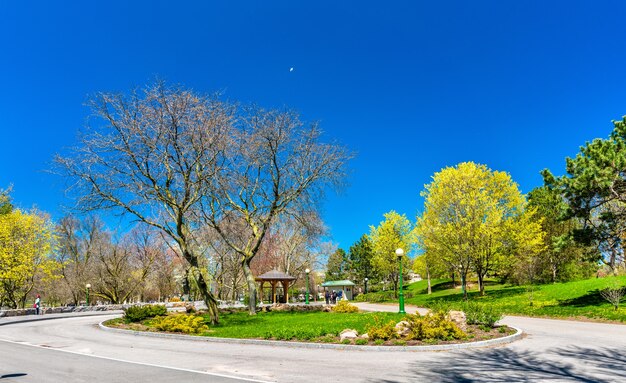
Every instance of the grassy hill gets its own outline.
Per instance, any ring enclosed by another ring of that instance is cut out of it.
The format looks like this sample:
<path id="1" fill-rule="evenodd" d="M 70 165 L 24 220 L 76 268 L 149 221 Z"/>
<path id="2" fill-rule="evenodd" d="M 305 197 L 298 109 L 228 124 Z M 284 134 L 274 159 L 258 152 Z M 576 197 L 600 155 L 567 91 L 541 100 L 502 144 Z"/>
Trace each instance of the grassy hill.
<path id="1" fill-rule="evenodd" d="M 626 302 L 622 302 L 619 310 L 615 311 L 612 305 L 603 299 L 599 291 L 617 282 L 622 286 L 626 286 L 626 275 L 621 277 L 599 278 L 563 283 L 529 286 L 517 286 L 502 284 L 488 280 L 485 287 L 486 295 L 480 298 L 476 285 L 472 286 L 469 290 L 469 300 L 496 307 L 504 313 L 531 316 L 540 316 L 564 318 L 584 318 L 626 322 Z M 442 304 L 451 306 L 460 305 L 463 299 L 460 287 L 453 287 L 450 280 L 432 280 L 432 294 L 428 296 L 426 281 L 422 281 L 405 286 L 406 303 L 424 307 L 431 307 Z"/>

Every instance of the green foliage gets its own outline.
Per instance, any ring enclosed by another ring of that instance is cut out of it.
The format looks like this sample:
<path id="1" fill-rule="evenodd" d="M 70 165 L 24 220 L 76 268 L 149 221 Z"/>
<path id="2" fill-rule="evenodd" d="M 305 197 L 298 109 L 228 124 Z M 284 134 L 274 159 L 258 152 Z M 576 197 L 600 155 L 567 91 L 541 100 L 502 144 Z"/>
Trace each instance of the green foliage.
<path id="1" fill-rule="evenodd" d="M 179 332 L 189 334 L 199 334 L 208 331 L 208 327 L 205 323 L 205 319 L 201 316 L 185 314 L 173 314 L 175 315 L 163 316 L 157 316 L 151 321 L 151 325 L 155 328 L 161 331 L 172 332 Z"/>
<path id="2" fill-rule="evenodd" d="M 497 307 L 486 304 L 481 304 L 474 302 L 465 302 L 462 306 L 462 310 L 466 316 L 466 320 L 468 324 L 482 325 L 492 329 L 496 322 L 502 318 L 502 312 Z"/>
<path id="3" fill-rule="evenodd" d="M 567 175 L 559 178 L 554 177 L 547 169 L 542 172 L 546 184 L 559 190 L 568 204 L 566 217 L 579 219 L 585 222 L 583 226 L 573 231 L 574 237 L 578 242 L 584 245 L 595 245 L 607 257 L 602 260 L 614 270 L 619 266 L 619 256 L 623 251 L 623 229 L 626 222 L 626 211 L 624 201 L 626 201 L 626 146 L 626 116 L 620 121 L 614 121 L 614 128 L 608 139 L 596 139 L 583 145 L 575 158 L 566 158 L 566 167 Z"/>
<path id="4" fill-rule="evenodd" d="M 356 297 L 354 301 L 361 302 L 365 302 L 380 303 L 389 301 L 397 299 L 396 296 L 397 294 L 391 290 L 386 291 L 382 291 L 365 294 L 361 294 Z M 414 297 L 414 292 L 404 292 L 405 299 Z"/>
<path id="5" fill-rule="evenodd" d="M 358 307 L 349 303 L 349 301 L 345 300 L 340 300 L 332 309 L 333 312 L 340 313 L 355 313 L 359 311 Z"/>
<path id="6" fill-rule="evenodd" d="M 350 339 L 345 339 L 340 342 L 343 344 L 350 344 L 352 343 Z"/>
<path id="7" fill-rule="evenodd" d="M 366 277 L 371 280 L 375 273 L 373 272 L 372 267 L 373 250 L 371 241 L 367 235 L 363 235 L 359 240 L 350 247 L 349 251 L 349 255 L 351 270 L 354 278 L 359 281 L 363 281 Z"/>
<path id="8" fill-rule="evenodd" d="M 142 306 L 131 306 L 124 310 L 124 318 L 127 323 L 135 322 L 139 322 L 149 318 L 152 318 L 158 316 L 163 316 L 167 315 L 167 308 L 163 305 L 146 305 Z"/>
<path id="9" fill-rule="evenodd" d="M 368 340 L 367 339 L 359 338 L 355 340 L 355 344 L 358 345 L 364 345 L 368 344 Z"/>
<path id="10" fill-rule="evenodd" d="M 445 313 L 441 312 L 437 312 L 426 316 L 414 315 L 407 315 L 406 320 L 409 324 L 409 327 L 411 331 L 408 338 L 422 341 L 443 340 L 451 340 L 465 338 L 466 334 L 456 326 L 456 324 L 448 319 Z"/>
<path id="11" fill-rule="evenodd" d="M 342 280 L 346 278 L 347 274 L 350 269 L 350 262 L 348 256 L 344 250 L 339 247 L 335 252 L 330 255 L 327 262 L 326 281 L 338 280 Z"/>
<path id="12" fill-rule="evenodd" d="M 386 321 L 382 318 L 378 316 L 373 316 L 373 323 L 367 327 L 367 333 L 370 339 L 375 340 L 388 340 L 392 339 L 397 338 L 397 334 L 395 330 L 395 321 Z"/>

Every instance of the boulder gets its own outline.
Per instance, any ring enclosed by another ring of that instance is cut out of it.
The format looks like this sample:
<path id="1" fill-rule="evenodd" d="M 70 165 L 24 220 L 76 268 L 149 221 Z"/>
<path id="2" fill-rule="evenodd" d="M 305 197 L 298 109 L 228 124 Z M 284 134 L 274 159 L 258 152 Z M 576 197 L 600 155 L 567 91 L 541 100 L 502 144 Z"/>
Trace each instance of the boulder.
<path id="1" fill-rule="evenodd" d="M 340 334 L 340 341 L 342 341 L 345 339 L 355 339 L 358 337 L 358 333 L 356 330 L 352 329 L 344 329 Z"/>
<path id="2" fill-rule="evenodd" d="M 464 312 L 462 311 L 450 311 L 448 315 L 450 320 L 456 324 L 461 330 L 465 331 L 467 328 L 466 316 Z"/>
<path id="3" fill-rule="evenodd" d="M 407 321 L 400 321 L 402 322 L 398 322 L 395 326 L 395 330 L 398 336 L 401 338 L 405 337 L 409 335 L 411 331 L 410 327 L 410 323 Z"/>
<path id="4" fill-rule="evenodd" d="M 359 338 L 369 340 L 369 336 L 368 333 L 365 333 L 361 335 L 360 334 Z"/>

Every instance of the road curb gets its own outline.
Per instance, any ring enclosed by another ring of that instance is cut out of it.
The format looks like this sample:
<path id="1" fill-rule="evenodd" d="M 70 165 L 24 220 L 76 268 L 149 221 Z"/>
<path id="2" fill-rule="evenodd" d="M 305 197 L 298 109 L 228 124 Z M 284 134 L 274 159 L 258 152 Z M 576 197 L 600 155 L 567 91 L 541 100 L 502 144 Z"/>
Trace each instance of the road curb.
<path id="1" fill-rule="evenodd" d="M 79 313 L 56 314 L 45 315 L 41 315 L 35 318 L 26 316 L 24 316 L 23 320 L 21 316 L 17 317 L 7 317 L 10 318 L 19 318 L 18 320 L 4 321 L 0 321 L 0 326 L 4 326 L 14 324 L 33 322 L 48 320 L 72 318 L 89 317 L 93 316 L 114 315 L 119 315 L 123 313 L 123 312 L 115 310 L 117 311 L 101 311 L 88 313 L 80 315 L 72 315 Z"/>
<path id="2" fill-rule="evenodd" d="M 105 326 L 103 321 L 99 323 L 99 328 L 105 331 L 129 335 L 194 341 L 214 343 L 245 344 L 297 348 L 322 349 L 327 349 L 351 351 L 373 351 L 394 352 L 399 351 L 414 352 L 448 351 L 453 350 L 488 347 L 502 345 L 510 343 L 521 338 L 524 333 L 521 329 L 510 326 L 508 326 L 516 330 L 516 333 L 505 337 L 481 341 L 455 344 L 412 346 L 374 346 L 333 344 L 319 343 L 294 342 L 251 339 L 222 338 L 172 334 L 166 333 L 146 332 L 113 328 Z"/>

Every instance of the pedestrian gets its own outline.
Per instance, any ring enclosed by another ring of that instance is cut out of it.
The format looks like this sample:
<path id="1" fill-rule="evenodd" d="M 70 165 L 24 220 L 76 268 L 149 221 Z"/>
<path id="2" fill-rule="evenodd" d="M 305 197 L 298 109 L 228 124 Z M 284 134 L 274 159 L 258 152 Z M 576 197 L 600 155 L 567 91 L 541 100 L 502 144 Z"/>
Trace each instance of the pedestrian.
<path id="1" fill-rule="evenodd" d="M 337 294 L 337 298 L 339 301 L 342 300 L 343 292 L 343 290 L 339 290 Z"/>
<path id="2" fill-rule="evenodd" d="M 34 305 L 34 307 L 36 310 L 36 315 L 39 315 L 40 313 L 41 301 L 40 296 L 41 295 L 37 294 Z"/>
<path id="3" fill-rule="evenodd" d="M 327 289 L 325 292 L 325 299 L 327 306 L 330 302 L 330 293 Z"/>
<path id="4" fill-rule="evenodd" d="M 335 304 L 336 302 L 337 294 L 336 296 L 336 292 L 337 291 L 333 290 L 331 296 L 331 300 L 332 304 Z"/>

